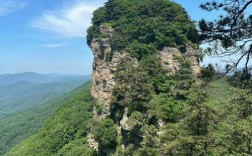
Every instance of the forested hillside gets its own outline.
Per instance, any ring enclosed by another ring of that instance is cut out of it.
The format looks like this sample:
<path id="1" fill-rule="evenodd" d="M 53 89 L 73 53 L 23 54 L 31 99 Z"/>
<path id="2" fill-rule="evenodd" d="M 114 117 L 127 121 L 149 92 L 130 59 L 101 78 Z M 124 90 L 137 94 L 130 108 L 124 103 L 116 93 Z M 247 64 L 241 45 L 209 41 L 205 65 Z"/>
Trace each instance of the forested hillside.
<path id="1" fill-rule="evenodd" d="M 72 90 L 89 80 L 90 76 L 59 75 L 50 75 L 31 73 L 22 73 L 20 74 L 15 74 L 11 75 L 7 74 L 3 75 L 0 75 L 0 79 L 3 80 L 0 84 L 0 151 L 0 155 L 2 155 L 17 144 L 37 132 L 41 127 L 46 119 L 57 110 L 57 108 L 61 106 L 70 95 L 70 98 L 72 94 L 71 92 L 67 94 L 66 93 Z"/>
<path id="2" fill-rule="evenodd" d="M 37 132 L 44 124 L 48 117 L 55 113 L 56 110 L 63 105 L 68 102 L 68 99 L 70 99 L 77 94 L 79 94 L 79 87 L 78 89 L 70 92 L 57 98 L 55 98 L 42 104 L 23 111 L 16 112 L 9 115 L 0 120 L 0 151 L 0 155 L 2 155 L 17 144 L 26 139 Z"/>
<path id="3" fill-rule="evenodd" d="M 31 156 L 42 155 L 40 156 L 49 155 L 81 155 L 85 156 L 90 155 L 91 151 L 86 143 L 87 138 L 86 138 L 88 122 L 92 117 L 93 102 L 90 93 L 90 83 L 81 86 L 77 89 L 70 93 L 64 98 L 56 102 L 63 102 L 60 108 L 46 121 L 44 125 L 37 133 L 15 147 L 10 152 L 5 155 L 10 156 Z M 40 121 L 35 119 L 35 121 Z"/>
<path id="4" fill-rule="evenodd" d="M 106 77 L 93 76 L 93 94 L 97 102 L 96 109 L 98 116 L 94 116 L 94 120 L 91 125 L 90 131 L 98 145 L 96 149 L 99 155 L 112 155 L 116 156 L 129 155 L 145 156 L 151 155 L 251 155 L 250 119 L 251 91 L 238 88 L 229 90 L 230 85 L 225 81 L 210 83 L 214 76 L 214 67 L 210 65 L 203 69 L 200 75 L 194 72 L 193 67 L 195 63 L 188 53 L 192 53 L 193 57 L 200 61 L 199 46 L 199 38 L 194 24 L 181 6 L 173 2 L 164 0 L 146 0 L 142 1 L 132 0 L 109 0 L 104 6 L 95 11 L 91 26 L 88 31 L 88 42 L 94 53 L 95 59 L 94 73 L 106 73 L 107 68 L 113 71 Z M 174 66 L 178 65 L 174 72 L 163 67 L 170 65 Z M 174 48 L 179 49 L 179 55 Z M 104 88 L 103 93 L 98 90 Z M 174 49 L 167 50 L 170 46 Z M 160 52 L 165 54 L 160 57 Z M 111 94 L 106 93 L 111 90 Z"/>
<path id="5" fill-rule="evenodd" d="M 59 96 L 64 94 L 74 89 L 86 81 L 90 80 L 90 76 L 58 75 L 51 75 L 32 73 L 22 73 L 18 74 L 11 74 L 13 75 L 8 74 L 0 75 L 0 118 L 1 118 L 11 113 L 14 113 L 18 111 L 25 110 L 34 106 L 39 105 Z"/>

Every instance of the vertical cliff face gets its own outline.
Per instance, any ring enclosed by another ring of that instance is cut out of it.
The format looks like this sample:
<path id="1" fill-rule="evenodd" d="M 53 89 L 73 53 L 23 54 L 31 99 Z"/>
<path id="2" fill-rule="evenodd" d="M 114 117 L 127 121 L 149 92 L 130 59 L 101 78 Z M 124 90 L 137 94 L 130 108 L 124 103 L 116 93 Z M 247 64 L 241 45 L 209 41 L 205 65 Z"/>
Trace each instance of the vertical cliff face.
<path id="1" fill-rule="evenodd" d="M 130 55 L 126 52 L 113 52 L 109 43 L 109 38 L 96 38 L 92 40 L 91 44 L 91 48 L 93 52 L 94 56 L 93 68 L 92 81 L 92 88 L 91 92 L 93 97 L 96 101 L 97 104 L 101 106 L 102 110 L 102 111 L 98 116 L 97 112 L 93 112 L 96 114 L 96 118 L 103 118 L 108 115 L 110 114 L 110 105 L 112 94 L 113 87 L 117 84 L 115 84 L 114 76 L 115 72 L 116 72 L 118 63 L 125 57 Z M 111 27 L 107 27 L 101 26 L 100 31 L 103 36 L 112 37 L 112 34 L 113 30 Z M 132 64 L 136 64 L 138 63 L 137 59 L 132 58 L 131 60 Z"/>
<path id="2" fill-rule="evenodd" d="M 118 64 L 122 59 L 126 57 L 130 57 L 131 59 L 130 58 L 131 63 L 137 65 L 138 63 L 137 59 L 131 58 L 127 52 L 116 52 L 112 51 L 109 41 L 109 37 L 112 37 L 113 28 L 100 26 L 100 31 L 103 36 L 106 36 L 106 38 L 94 38 L 91 43 L 90 48 L 92 49 L 94 56 L 93 68 L 92 79 L 92 84 L 91 93 L 96 103 L 96 105 L 93 111 L 94 117 L 92 117 L 96 120 L 101 120 L 109 116 L 111 112 L 110 111 L 110 105 L 112 98 L 112 93 L 113 89 L 116 84 L 114 79 Z M 90 148 L 95 150 L 98 151 L 99 145 L 95 139 L 94 138 L 92 133 L 89 133 L 87 137 Z M 98 109 L 97 106 L 99 106 L 101 110 L 98 113 Z"/>

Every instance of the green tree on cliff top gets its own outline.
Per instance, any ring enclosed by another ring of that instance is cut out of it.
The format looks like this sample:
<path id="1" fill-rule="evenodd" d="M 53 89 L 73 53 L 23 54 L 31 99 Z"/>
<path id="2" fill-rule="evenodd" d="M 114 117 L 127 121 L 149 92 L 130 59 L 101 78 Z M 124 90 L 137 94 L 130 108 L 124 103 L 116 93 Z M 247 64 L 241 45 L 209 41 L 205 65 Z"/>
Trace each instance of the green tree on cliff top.
<path id="1" fill-rule="evenodd" d="M 87 40 L 89 45 L 93 38 L 103 37 L 99 29 L 100 25 L 107 26 L 111 26 L 114 30 L 113 35 L 110 39 L 111 46 L 114 51 L 120 51 L 125 50 L 140 60 L 144 58 L 148 55 L 154 53 L 158 50 L 162 50 L 165 46 L 170 47 L 175 47 L 184 52 L 186 46 L 196 47 L 199 42 L 197 31 L 194 24 L 185 11 L 181 6 L 173 2 L 166 0 L 141 0 L 143 1 L 135 0 L 109 0 L 105 5 L 94 12 L 92 21 L 92 25 L 88 30 Z"/>

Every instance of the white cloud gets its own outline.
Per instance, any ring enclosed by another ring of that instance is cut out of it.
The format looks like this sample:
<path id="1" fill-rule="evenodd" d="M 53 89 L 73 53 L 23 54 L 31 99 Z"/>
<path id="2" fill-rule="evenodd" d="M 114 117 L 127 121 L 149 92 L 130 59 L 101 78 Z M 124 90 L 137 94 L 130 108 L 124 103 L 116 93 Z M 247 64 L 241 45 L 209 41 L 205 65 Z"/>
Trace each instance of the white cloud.
<path id="1" fill-rule="evenodd" d="M 46 44 L 40 45 L 41 47 L 50 48 L 59 48 L 65 46 L 65 44 L 57 43 L 55 44 Z"/>
<path id="2" fill-rule="evenodd" d="M 4 16 L 11 13 L 15 12 L 24 8 L 28 6 L 28 4 L 29 3 L 25 2 L 10 0 L 0 0 L 0 16 Z"/>
<path id="3" fill-rule="evenodd" d="M 92 16 L 92 12 L 99 6 L 93 6 L 82 2 L 78 2 L 68 7 L 64 7 L 57 10 L 51 11 L 45 11 L 39 18 L 32 22 L 33 27 L 41 29 L 52 32 L 57 33 L 65 37 L 72 37 L 70 38 L 77 37 L 83 37 L 86 35 L 86 31 L 89 26 L 90 26 Z"/>

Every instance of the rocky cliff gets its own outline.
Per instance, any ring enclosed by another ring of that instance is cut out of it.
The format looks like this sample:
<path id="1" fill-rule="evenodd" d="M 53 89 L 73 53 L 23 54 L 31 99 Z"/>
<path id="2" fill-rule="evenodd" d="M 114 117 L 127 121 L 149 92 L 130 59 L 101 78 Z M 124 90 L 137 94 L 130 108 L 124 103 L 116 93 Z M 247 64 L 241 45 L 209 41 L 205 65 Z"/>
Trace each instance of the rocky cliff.
<path id="1" fill-rule="evenodd" d="M 110 107 L 109 105 L 111 101 L 112 91 L 114 86 L 116 85 L 114 79 L 114 74 L 117 69 L 117 65 L 122 58 L 129 55 L 127 52 L 112 51 L 111 47 L 109 43 L 109 38 L 94 38 L 91 43 L 91 48 L 93 52 L 94 56 L 93 68 L 92 83 L 92 95 L 97 102 L 102 105 L 102 116 L 110 114 Z M 179 61 L 176 58 L 183 55 L 191 60 L 191 67 L 194 74 L 197 75 L 200 73 L 199 50 L 188 47 L 185 53 L 181 53 L 178 49 L 174 48 L 166 47 L 161 51 L 157 51 L 157 56 L 160 57 L 162 67 L 169 73 L 175 73 L 180 67 Z M 103 36 L 108 36 L 112 37 L 113 28 L 101 26 L 100 31 Z M 131 58 L 132 64 L 138 64 L 138 60 L 135 58 Z M 111 58 L 106 58 L 111 55 Z"/>
<path id="2" fill-rule="evenodd" d="M 138 60 L 135 58 L 130 57 L 130 54 L 124 51 L 119 52 L 117 51 L 113 51 L 109 42 L 109 40 L 113 33 L 113 28 L 109 27 L 100 26 L 100 30 L 101 36 L 107 36 L 103 38 L 94 38 L 91 43 L 90 46 L 93 52 L 94 56 L 93 68 L 92 83 L 92 89 L 91 93 L 97 104 L 101 110 L 98 112 L 97 108 L 94 108 L 94 119 L 100 120 L 110 115 L 110 105 L 112 98 L 112 93 L 113 89 L 116 84 L 114 78 L 117 70 L 117 66 L 120 61 L 127 56 L 129 55 L 131 63 L 137 66 Z M 181 53 L 178 49 L 169 47 L 165 47 L 162 51 L 157 51 L 156 54 L 161 60 L 161 64 L 164 70 L 167 71 L 167 74 L 174 73 L 180 68 L 180 64 L 177 58 L 183 56 L 187 57 L 191 61 L 191 65 L 192 71 L 197 76 L 200 72 L 199 55 L 199 51 L 188 46 L 185 53 Z M 126 114 L 124 114 L 123 118 L 120 123 L 119 129 L 121 128 L 128 131 L 131 129 L 127 124 L 127 119 L 128 119 Z M 92 137 L 92 134 L 89 134 L 89 143 L 91 148 L 96 149 L 98 148 L 98 145 Z"/>
<path id="3" fill-rule="evenodd" d="M 110 105 L 112 94 L 113 87 L 115 86 L 114 75 L 117 69 L 117 66 L 120 60 L 129 55 L 127 52 L 113 52 L 109 43 L 109 38 L 96 38 L 92 40 L 91 44 L 91 48 L 93 52 L 94 56 L 93 68 L 92 81 L 92 89 L 91 91 L 92 95 L 98 104 L 102 106 L 102 111 L 99 115 L 99 118 L 103 118 L 108 115 L 110 114 Z M 113 29 L 111 27 L 107 27 L 101 26 L 100 31 L 103 36 L 108 36 L 112 37 L 112 33 Z M 136 64 L 138 63 L 137 59 L 131 58 L 132 64 Z"/>

